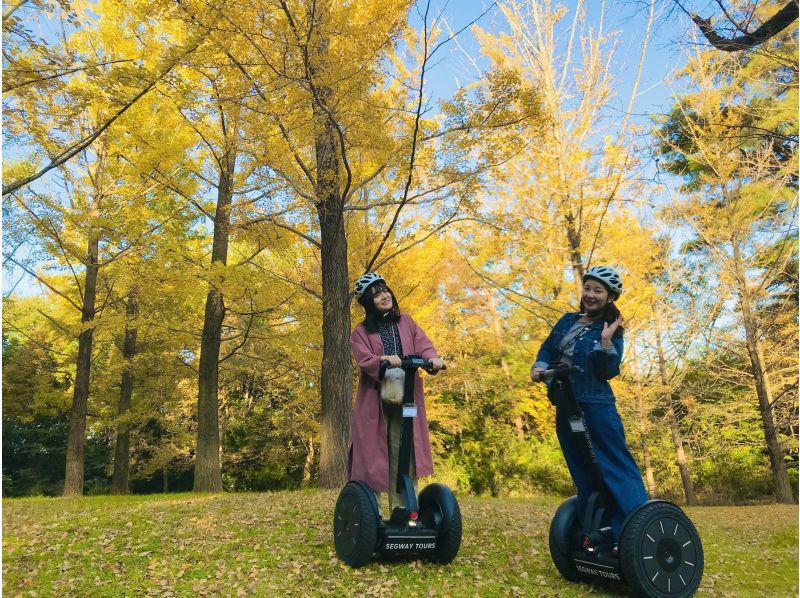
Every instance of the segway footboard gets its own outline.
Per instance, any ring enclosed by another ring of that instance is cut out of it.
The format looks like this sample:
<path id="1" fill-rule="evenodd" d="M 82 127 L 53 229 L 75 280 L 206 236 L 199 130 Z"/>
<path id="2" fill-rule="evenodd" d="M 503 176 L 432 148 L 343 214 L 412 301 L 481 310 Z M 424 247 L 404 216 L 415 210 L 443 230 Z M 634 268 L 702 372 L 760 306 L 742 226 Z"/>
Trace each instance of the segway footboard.
<path id="1" fill-rule="evenodd" d="M 552 519 L 549 535 L 549 550 L 556 569 L 567 581 L 574 582 L 584 581 L 590 583 L 605 582 L 620 583 L 623 578 L 618 559 L 612 555 L 612 546 L 585 549 L 582 545 L 583 535 L 580 530 L 578 519 L 577 497 L 573 496 L 560 505 Z"/>
<path id="2" fill-rule="evenodd" d="M 396 508 L 389 519 L 380 521 L 379 526 L 376 552 L 383 558 L 395 559 L 424 557 L 441 564 L 447 564 L 454 559 L 460 547 L 461 535 L 461 516 L 457 501 L 449 488 L 441 484 L 431 484 L 422 490 L 418 499 L 418 506 L 410 509 Z"/>
<path id="3" fill-rule="evenodd" d="M 377 552 L 383 556 L 393 556 L 400 557 L 405 556 L 414 557 L 435 552 L 437 545 L 437 536 L 435 530 L 431 530 L 418 526 L 394 527 L 388 523 L 381 531 Z"/>

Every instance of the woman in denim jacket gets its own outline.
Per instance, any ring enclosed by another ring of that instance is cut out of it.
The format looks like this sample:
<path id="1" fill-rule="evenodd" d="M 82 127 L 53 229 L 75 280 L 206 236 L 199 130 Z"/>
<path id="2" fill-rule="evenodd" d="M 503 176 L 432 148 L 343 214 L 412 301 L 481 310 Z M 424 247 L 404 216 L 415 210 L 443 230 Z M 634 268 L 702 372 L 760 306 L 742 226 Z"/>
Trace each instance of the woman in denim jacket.
<path id="1" fill-rule="evenodd" d="M 591 434 L 594 449 L 612 504 L 607 505 L 615 538 L 618 538 L 626 515 L 648 500 L 640 472 L 627 446 L 621 420 L 615 405 L 615 398 L 608 381 L 619 374 L 623 350 L 623 338 L 622 317 L 614 302 L 622 292 L 621 278 L 613 269 L 603 266 L 589 268 L 584 276 L 580 313 L 567 313 L 557 322 L 540 349 L 531 372 L 532 381 L 539 381 L 541 373 L 554 363 L 579 366 L 584 372 L 571 375 L 571 381 Z M 579 513 L 584 511 L 585 503 L 593 488 L 590 471 L 575 441 L 566 416 L 557 407 L 556 414 L 556 432 L 571 475 L 577 489 Z"/>

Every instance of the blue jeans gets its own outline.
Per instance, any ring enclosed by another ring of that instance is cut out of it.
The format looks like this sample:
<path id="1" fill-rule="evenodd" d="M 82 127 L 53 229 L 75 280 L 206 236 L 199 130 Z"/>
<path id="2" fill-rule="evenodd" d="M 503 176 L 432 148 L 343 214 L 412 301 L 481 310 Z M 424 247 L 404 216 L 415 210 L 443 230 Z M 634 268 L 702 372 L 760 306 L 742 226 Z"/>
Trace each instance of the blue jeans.
<path id="1" fill-rule="evenodd" d="M 621 420 L 614 404 L 581 403 L 581 405 L 605 486 L 608 491 L 609 501 L 607 508 L 614 537 L 618 539 L 625 517 L 632 511 L 647 501 L 648 497 L 640 472 L 627 446 Z M 582 453 L 579 444 L 582 440 L 571 431 L 567 417 L 557 408 L 556 429 L 558 438 L 571 475 L 577 489 L 579 516 L 584 512 L 588 497 L 595 488 L 591 475 L 590 465 Z"/>

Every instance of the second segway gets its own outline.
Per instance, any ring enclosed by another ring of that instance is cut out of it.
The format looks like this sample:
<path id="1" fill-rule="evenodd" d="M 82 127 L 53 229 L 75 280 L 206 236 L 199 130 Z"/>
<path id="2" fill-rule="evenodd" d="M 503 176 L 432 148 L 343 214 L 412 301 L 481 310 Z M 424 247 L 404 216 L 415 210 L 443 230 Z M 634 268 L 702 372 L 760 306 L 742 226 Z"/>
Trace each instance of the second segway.
<path id="1" fill-rule="evenodd" d="M 400 358 L 405 374 L 402 413 L 403 417 L 397 478 L 391 481 L 404 499 L 405 506 L 395 507 L 389 519 L 381 519 L 376 493 L 365 483 L 357 480 L 351 481 L 342 489 L 336 504 L 333 521 L 334 542 L 337 555 L 342 561 L 354 568 L 369 563 L 374 554 L 391 555 L 425 556 L 440 564 L 450 563 L 457 555 L 461 542 L 462 526 L 459 506 L 451 490 L 445 485 L 436 483 L 426 486 L 417 498 L 409 471 L 413 444 L 413 418 L 417 416 L 414 401 L 414 383 L 417 369 L 432 370 L 432 363 L 419 356 L 414 355 Z"/>
<path id="2" fill-rule="evenodd" d="M 607 510 L 609 497 L 582 410 L 573 391 L 570 375 L 581 372 L 579 367 L 546 370 L 541 378 L 551 381 L 550 393 L 559 408 L 566 417 L 591 473 L 593 490 L 588 497 L 583 512 L 579 510 L 576 496 L 569 498 L 558 508 L 552 521 L 549 536 L 549 548 L 554 564 L 563 577 L 570 581 L 606 581 L 628 585 L 631 595 L 653 598 L 671 597 L 684 598 L 694 594 L 701 581 L 704 563 L 701 539 L 691 521 L 677 505 L 663 500 L 650 500 L 630 513 L 622 525 L 618 546 L 614 541 Z"/>

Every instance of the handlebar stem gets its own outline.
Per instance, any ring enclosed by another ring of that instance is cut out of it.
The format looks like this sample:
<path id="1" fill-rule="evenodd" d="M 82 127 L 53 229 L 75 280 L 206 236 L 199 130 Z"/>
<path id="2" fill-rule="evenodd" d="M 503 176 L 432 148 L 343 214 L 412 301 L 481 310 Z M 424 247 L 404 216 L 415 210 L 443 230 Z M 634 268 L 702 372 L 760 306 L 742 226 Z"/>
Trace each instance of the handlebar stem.
<path id="1" fill-rule="evenodd" d="M 546 381 L 567 376 L 571 374 L 578 373 L 582 373 L 583 369 L 577 366 L 570 366 L 570 367 L 545 370 L 540 376 L 540 380 Z"/>

